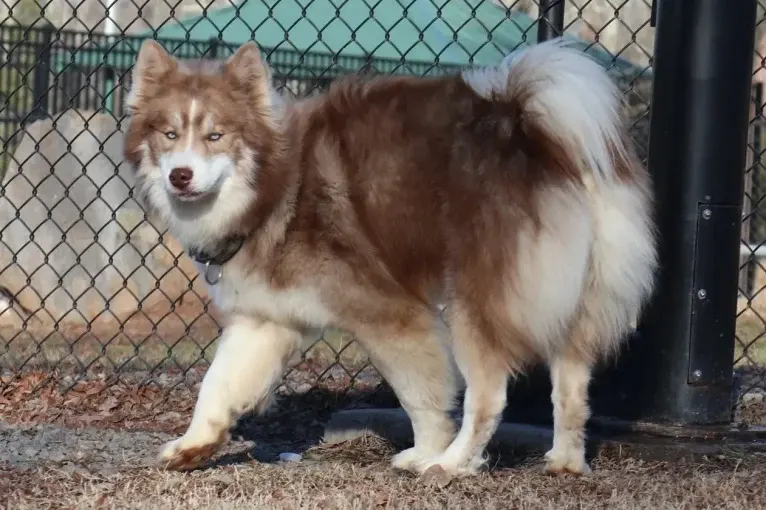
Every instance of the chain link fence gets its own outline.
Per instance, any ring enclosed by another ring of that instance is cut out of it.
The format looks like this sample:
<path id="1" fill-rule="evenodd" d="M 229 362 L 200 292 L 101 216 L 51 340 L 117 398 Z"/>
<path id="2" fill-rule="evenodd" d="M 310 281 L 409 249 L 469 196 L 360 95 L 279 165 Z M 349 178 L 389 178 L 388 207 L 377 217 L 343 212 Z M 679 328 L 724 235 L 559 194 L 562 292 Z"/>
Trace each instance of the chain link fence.
<path id="1" fill-rule="evenodd" d="M 130 86 L 130 70 L 143 39 L 156 38 L 175 56 L 225 58 L 246 40 L 256 39 L 274 70 L 275 84 L 299 98 L 320 92 L 339 76 L 351 73 L 430 75 L 458 72 L 462 68 L 495 63 L 519 46 L 537 41 L 541 7 L 533 0 L 177 0 L 152 3 L 115 0 L 0 0 L 0 228 L 0 392 L 27 374 L 37 374 L 36 385 L 55 380 L 65 392 L 80 381 L 98 377 L 108 385 L 154 385 L 163 388 L 197 384 L 212 358 L 221 328 L 198 274 L 176 241 L 154 227 L 132 195 L 132 177 L 122 161 L 123 101 Z M 569 0 L 565 2 L 564 29 L 567 37 L 602 63 L 623 89 L 630 114 L 631 134 L 641 157 L 647 159 L 654 29 L 650 26 L 651 2 L 643 0 Z M 747 397 L 763 386 L 766 357 L 766 211 L 766 178 L 759 158 L 763 148 L 761 74 L 756 72 L 750 162 L 747 174 L 740 305 L 735 366 Z M 375 388 L 381 381 L 351 337 L 342 331 L 325 331 L 321 338 L 307 338 L 302 355 L 284 379 L 280 392 L 304 393 L 318 386 L 338 390 Z"/>
<path id="2" fill-rule="evenodd" d="M 739 297 L 734 367 L 738 397 L 736 409 L 742 422 L 766 425 L 765 401 L 766 397 L 766 300 L 766 209 L 766 177 L 763 157 L 766 138 L 764 111 L 764 81 L 766 74 L 766 3 L 759 0 L 753 73 L 752 96 L 750 115 L 751 121 L 749 135 L 744 187 L 742 238 L 740 266 Z"/>

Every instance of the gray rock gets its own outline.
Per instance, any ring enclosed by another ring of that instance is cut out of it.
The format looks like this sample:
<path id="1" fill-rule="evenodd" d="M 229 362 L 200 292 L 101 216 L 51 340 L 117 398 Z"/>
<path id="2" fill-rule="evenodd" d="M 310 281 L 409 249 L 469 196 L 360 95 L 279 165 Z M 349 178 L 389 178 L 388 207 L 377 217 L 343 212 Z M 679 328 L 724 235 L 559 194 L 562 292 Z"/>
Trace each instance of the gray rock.
<path id="1" fill-rule="evenodd" d="M 0 195 L 0 269 L 0 287 L 5 287 L 27 309 L 35 310 L 44 302 L 45 311 L 35 317 L 45 323 L 65 317 L 68 323 L 85 323 L 103 311 L 109 299 L 109 309 L 118 316 L 126 316 L 136 310 L 138 302 L 148 297 L 154 291 L 157 277 L 171 270 L 162 280 L 162 289 L 172 301 L 185 291 L 188 280 L 183 272 L 193 276 L 195 272 L 192 262 L 182 257 L 180 270 L 172 270 L 174 256 L 182 253 L 180 246 L 166 236 L 162 240 L 169 249 L 155 249 L 160 243 L 158 230 L 144 219 L 143 208 L 130 196 L 134 181 L 131 171 L 123 161 L 123 132 L 112 115 L 72 109 L 53 119 L 41 119 L 26 127 L 2 181 L 4 193 Z M 0 312 L 0 325 L 19 322 L 18 314 L 11 311 Z M 154 292 L 158 297 L 146 303 L 146 308 L 159 304 L 168 305 L 168 298 Z M 127 286 L 125 290 L 124 277 L 129 275 Z M 28 286 L 27 275 L 32 275 Z"/>
<path id="2" fill-rule="evenodd" d="M 285 462 L 300 462 L 302 459 L 302 455 L 295 453 L 288 452 L 284 452 L 279 454 L 279 457 L 280 461 Z"/>

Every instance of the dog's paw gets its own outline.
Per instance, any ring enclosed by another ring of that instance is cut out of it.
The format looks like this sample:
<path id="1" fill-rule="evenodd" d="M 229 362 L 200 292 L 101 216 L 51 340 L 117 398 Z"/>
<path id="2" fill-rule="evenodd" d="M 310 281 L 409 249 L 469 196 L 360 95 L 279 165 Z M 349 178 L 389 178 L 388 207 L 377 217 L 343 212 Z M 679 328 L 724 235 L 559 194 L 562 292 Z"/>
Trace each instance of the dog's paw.
<path id="1" fill-rule="evenodd" d="M 430 456 L 413 447 L 408 449 L 404 450 L 393 456 L 391 464 L 394 469 L 417 473 L 421 471 L 421 467 L 428 462 Z"/>
<path id="2" fill-rule="evenodd" d="M 453 458 L 445 452 L 445 453 L 431 458 L 418 464 L 416 469 L 424 480 L 428 480 L 435 477 L 441 481 L 440 486 L 445 480 L 459 477 L 472 476 L 478 474 L 486 464 L 486 460 L 483 456 L 479 455 L 474 458 L 467 461 Z"/>
<path id="3" fill-rule="evenodd" d="M 451 471 L 444 469 L 440 464 L 434 464 L 427 468 L 421 475 L 420 480 L 427 485 L 432 485 L 441 488 L 448 486 L 453 481 L 457 474 Z"/>
<path id="4" fill-rule="evenodd" d="M 584 453 L 576 450 L 569 452 L 558 452 L 551 450 L 545 454 L 546 465 L 544 469 L 546 473 L 551 474 L 571 473 L 578 475 L 589 475 L 592 471 L 585 458 Z"/>
<path id="5" fill-rule="evenodd" d="M 195 469 L 212 457 L 215 452 L 219 449 L 222 443 L 218 442 L 203 444 L 191 444 L 182 437 L 166 444 L 163 448 L 159 456 L 159 463 L 164 469 L 169 470 L 185 471 Z"/>

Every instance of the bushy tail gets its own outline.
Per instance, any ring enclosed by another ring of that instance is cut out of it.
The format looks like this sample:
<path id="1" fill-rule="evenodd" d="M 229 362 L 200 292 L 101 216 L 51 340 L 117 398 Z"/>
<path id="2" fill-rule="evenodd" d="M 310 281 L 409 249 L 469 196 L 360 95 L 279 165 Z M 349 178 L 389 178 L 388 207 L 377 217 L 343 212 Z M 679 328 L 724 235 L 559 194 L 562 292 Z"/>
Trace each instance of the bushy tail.
<path id="1" fill-rule="evenodd" d="M 566 46 L 561 38 L 530 47 L 509 56 L 504 64 L 509 68 L 507 85 L 510 96 L 520 99 L 524 122 L 533 122 L 565 147 L 570 154 L 575 154 L 588 166 L 582 171 L 591 173 L 595 186 L 589 195 L 595 235 L 591 251 L 589 286 L 585 291 L 578 328 L 588 333 L 581 335 L 579 349 L 592 355 L 616 352 L 616 348 L 652 293 L 657 266 L 657 250 L 650 177 L 635 155 L 635 151 L 626 133 L 620 92 L 603 67 L 580 50 Z"/>
<path id="2" fill-rule="evenodd" d="M 516 102 L 521 110 L 519 119 L 522 125 L 530 123 L 563 148 L 584 177 L 589 215 L 581 221 L 591 222 L 594 236 L 589 255 L 587 285 L 581 298 L 575 331 L 580 330 L 578 350 L 587 357 L 613 351 L 652 292 L 657 265 L 657 250 L 650 177 L 638 160 L 625 128 L 620 92 L 603 67 L 581 50 L 569 47 L 561 38 L 525 48 L 510 55 L 496 68 L 465 72 L 464 79 L 477 93 L 495 100 Z M 542 214 L 554 214 L 548 206 Z"/>
<path id="3" fill-rule="evenodd" d="M 632 148 L 626 145 L 629 139 L 624 134 L 621 93 L 602 66 L 579 49 L 570 48 L 562 37 L 522 49 L 511 54 L 504 61 L 502 66 L 508 69 L 506 88 L 507 96 L 521 99 L 524 122 L 533 122 L 565 147 L 570 154 L 577 154 L 589 168 L 596 182 L 612 182 L 619 171 L 618 166 L 629 169 L 633 160 L 630 154 Z"/>

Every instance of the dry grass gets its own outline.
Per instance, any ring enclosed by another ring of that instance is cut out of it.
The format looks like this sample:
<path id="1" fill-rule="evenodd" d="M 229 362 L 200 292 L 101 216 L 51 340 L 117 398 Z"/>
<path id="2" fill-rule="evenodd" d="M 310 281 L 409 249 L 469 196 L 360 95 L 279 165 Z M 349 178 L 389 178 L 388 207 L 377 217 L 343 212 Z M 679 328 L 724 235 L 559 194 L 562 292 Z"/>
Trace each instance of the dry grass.
<path id="1" fill-rule="evenodd" d="M 29 327 L 23 331 L 11 326 L 0 327 L 0 367 L 7 367 L 13 370 L 44 370 L 54 368 L 70 372 L 88 370 L 100 372 L 129 371 L 173 368 L 182 370 L 201 364 L 208 365 L 214 356 L 220 329 L 216 316 L 203 313 L 189 314 L 173 313 L 154 323 L 139 316 L 122 324 L 115 322 L 88 329 L 84 326 L 67 326 L 57 329 Z M 735 359 L 737 366 L 748 365 L 766 366 L 766 304 L 754 305 L 749 309 L 744 302 L 740 304 L 740 313 L 737 321 Z M 307 358 L 323 365 L 339 363 L 348 368 L 362 367 L 368 360 L 366 354 L 351 336 L 341 331 L 327 330 L 319 342 L 307 338 L 303 347 Z"/>
<path id="2" fill-rule="evenodd" d="M 265 508 L 306 509 L 429 508 L 597 508 L 624 509 L 647 508 L 766 508 L 766 459 L 755 454 L 747 458 L 721 457 L 697 464 L 679 465 L 657 462 L 647 463 L 632 459 L 595 459 L 594 474 L 588 477 L 548 476 L 541 472 L 538 458 L 510 468 L 499 468 L 470 479 L 456 480 L 446 487 L 436 487 L 410 475 L 396 473 L 389 468 L 388 461 L 391 451 L 381 442 L 367 440 L 328 450 L 319 448 L 309 452 L 309 459 L 297 464 L 269 464 L 253 463 L 182 473 L 143 469 L 102 476 L 82 470 L 41 468 L 31 472 L 0 470 L 0 493 L 6 494 L 3 503 L 8 509 L 55 508 L 133 508 L 138 509 Z"/>
<path id="3" fill-rule="evenodd" d="M 735 347 L 735 366 L 766 366 L 766 288 L 766 271 L 758 270 L 755 276 L 754 286 L 755 292 L 749 301 L 740 297 L 738 301 L 737 313 L 738 311 L 736 332 L 737 340 Z"/>
<path id="4" fill-rule="evenodd" d="M 110 303 L 109 309 L 81 310 L 71 311 L 56 323 L 46 309 L 36 310 L 32 317 L 25 318 L 16 311 L 0 310 L 0 370 L 55 370 L 71 373 L 107 373 L 151 370 L 156 369 L 179 369 L 183 371 L 195 366 L 208 365 L 213 359 L 223 319 L 202 289 L 196 288 L 192 293 L 168 284 L 161 293 L 146 301 L 140 309 Z M 307 358 L 320 365 L 328 366 L 333 363 L 339 363 L 351 370 L 361 368 L 367 363 L 367 356 L 357 343 L 346 333 L 334 330 L 326 330 L 321 340 L 306 338 L 303 348 Z M 183 298 L 169 299 L 180 294 Z M 189 281 L 185 275 L 182 280 Z"/>
<path id="5" fill-rule="evenodd" d="M 169 316 L 159 326 L 115 323 L 105 326 L 90 328 L 69 326 L 55 330 L 31 327 L 24 331 L 9 327 L 0 327 L 0 347 L 5 344 L 4 352 L 0 349 L 0 368 L 7 367 L 14 371 L 25 370 L 49 370 L 54 368 L 67 373 L 93 372 L 104 373 L 173 369 L 185 370 L 195 366 L 209 365 L 215 354 L 220 329 L 218 323 L 207 314 L 195 320 L 183 320 L 176 316 Z M 368 359 L 365 353 L 349 335 L 339 331 L 327 330 L 320 339 L 306 338 L 303 348 L 306 357 L 322 367 L 338 362 L 350 370 L 364 366 Z"/>
<path id="6" fill-rule="evenodd" d="M 752 310 L 744 310 L 738 318 L 736 332 L 737 340 L 735 344 L 735 362 L 736 366 L 746 366 L 751 365 L 762 366 L 766 366 L 766 325 L 760 317 L 764 317 L 766 321 L 766 315 L 759 316 Z"/>

